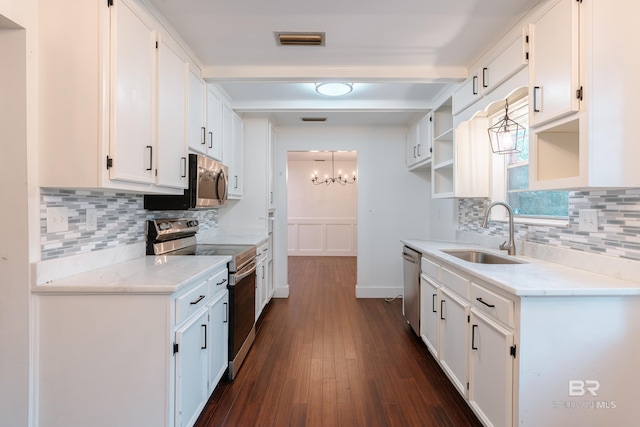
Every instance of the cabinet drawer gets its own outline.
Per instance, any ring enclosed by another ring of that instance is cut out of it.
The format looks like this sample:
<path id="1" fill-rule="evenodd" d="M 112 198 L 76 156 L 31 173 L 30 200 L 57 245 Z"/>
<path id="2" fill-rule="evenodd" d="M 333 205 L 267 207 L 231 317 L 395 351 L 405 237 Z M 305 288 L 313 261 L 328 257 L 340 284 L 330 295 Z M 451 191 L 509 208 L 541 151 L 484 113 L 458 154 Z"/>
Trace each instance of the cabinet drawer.
<path id="1" fill-rule="evenodd" d="M 440 267 L 439 265 L 424 257 L 422 257 L 421 264 L 421 272 L 430 277 L 438 281 L 440 280 L 439 273 Z"/>
<path id="2" fill-rule="evenodd" d="M 223 290 L 228 289 L 228 271 L 226 268 L 214 274 L 211 278 L 207 280 L 209 291 L 209 296 L 213 297 Z"/>
<path id="3" fill-rule="evenodd" d="M 512 327 L 515 327 L 514 315 L 514 302 L 482 287 L 474 283 L 471 283 L 471 302 L 475 308 L 476 307 L 500 321 Z"/>
<path id="4" fill-rule="evenodd" d="M 208 281 L 203 281 L 202 283 L 197 285 L 192 289 L 184 294 L 176 298 L 176 325 L 180 324 L 192 315 L 205 306 L 210 296 L 208 285 Z"/>
<path id="5" fill-rule="evenodd" d="M 466 299 L 469 294 L 469 281 L 444 267 L 440 268 L 440 283 L 444 285 Z"/>

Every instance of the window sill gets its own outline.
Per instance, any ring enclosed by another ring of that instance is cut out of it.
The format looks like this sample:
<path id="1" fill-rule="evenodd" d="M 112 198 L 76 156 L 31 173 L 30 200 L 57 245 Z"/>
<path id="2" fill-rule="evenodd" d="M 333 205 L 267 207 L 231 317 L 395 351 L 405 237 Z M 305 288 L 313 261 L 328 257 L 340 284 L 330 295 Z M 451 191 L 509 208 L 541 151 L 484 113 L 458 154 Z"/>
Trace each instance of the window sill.
<path id="1" fill-rule="evenodd" d="M 569 227 L 569 218 L 555 219 L 538 218 L 518 217 L 514 217 L 514 223 L 517 224 L 529 225 L 540 226 L 549 226 L 567 228 Z M 508 222 L 508 217 L 504 217 L 500 218 L 491 218 L 491 220 L 501 222 Z"/>

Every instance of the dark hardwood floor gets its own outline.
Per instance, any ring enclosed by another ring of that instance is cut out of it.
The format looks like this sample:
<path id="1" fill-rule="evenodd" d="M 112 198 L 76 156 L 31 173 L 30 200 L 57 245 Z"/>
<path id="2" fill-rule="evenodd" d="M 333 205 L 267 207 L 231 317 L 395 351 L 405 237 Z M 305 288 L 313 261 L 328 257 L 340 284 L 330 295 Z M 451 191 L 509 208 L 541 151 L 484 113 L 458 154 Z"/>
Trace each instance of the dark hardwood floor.
<path id="1" fill-rule="evenodd" d="M 473 426 L 481 425 L 446 377 L 419 338 L 415 336 L 402 317 L 402 304 L 400 299 L 389 302 L 379 299 L 355 299 L 356 259 L 351 257 L 289 257 L 289 299 L 273 299 L 261 317 L 256 340 L 235 381 L 230 383 L 223 379 L 214 392 L 196 423 L 196 427 L 231 426 Z"/>

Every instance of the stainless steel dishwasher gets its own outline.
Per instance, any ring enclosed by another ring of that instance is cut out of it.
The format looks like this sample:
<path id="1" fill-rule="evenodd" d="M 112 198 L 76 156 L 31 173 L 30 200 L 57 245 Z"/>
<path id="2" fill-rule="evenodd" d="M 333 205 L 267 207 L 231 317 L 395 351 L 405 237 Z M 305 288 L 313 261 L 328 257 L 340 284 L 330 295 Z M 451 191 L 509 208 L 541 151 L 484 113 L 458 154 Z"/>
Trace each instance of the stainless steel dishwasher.
<path id="1" fill-rule="evenodd" d="M 410 324 L 416 335 L 420 336 L 420 288 L 419 284 L 420 270 L 421 253 L 405 246 L 403 250 L 404 291 L 403 300 L 403 314 L 408 324 Z"/>

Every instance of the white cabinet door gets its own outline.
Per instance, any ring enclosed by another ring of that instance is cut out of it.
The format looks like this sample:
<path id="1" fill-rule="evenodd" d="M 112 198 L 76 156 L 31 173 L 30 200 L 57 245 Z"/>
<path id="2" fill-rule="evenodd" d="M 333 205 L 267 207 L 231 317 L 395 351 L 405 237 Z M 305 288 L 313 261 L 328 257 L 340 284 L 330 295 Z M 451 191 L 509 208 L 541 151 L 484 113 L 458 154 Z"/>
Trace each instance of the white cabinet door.
<path id="1" fill-rule="evenodd" d="M 156 162 L 156 185 L 175 188 L 187 188 L 187 155 L 188 151 L 186 141 L 187 95 L 188 63 L 179 56 L 169 45 L 162 41 L 159 43 L 158 74 L 158 126 Z"/>
<path id="2" fill-rule="evenodd" d="M 513 385 L 513 371 L 514 357 L 510 354 L 514 341 L 514 336 L 511 332 L 472 308 L 470 317 L 471 331 L 471 341 L 469 402 L 486 426 L 505 427 L 512 425 Z"/>
<path id="3" fill-rule="evenodd" d="M 207 92 L 205 82 L 191 70 L 189 73 L 189 101 L 188 105 L 189 109 L 188 114 L 188 145 L 191 150 L 206 154 L 207 151 L 205 105 Z"/>
<path id="4" fill-rule="evenodd" d="M 274 148 L 275 140 L 275 130 L 270 121 L 268 124 L 268 139 L 267 143 L 268 157 L 268 167 L 267 171 L 268 177 L 268 209 L 272 210 L 276 208 L 274 191 L 275 185 L 275 146 Z"/>
<path id="5" fill-rule="evenodd" d="M 212 88 L 207 89 L 207 109 L 206 132 L 206 140 L 207 154 L 216 159 L 224 162 L 223 155 L 223 151 L 222 116 L 222 102 L 218 96 L 214 93 Z M 227 162 L 225 165 L 229 166 Z"/>
<path id="6" fill-rule="evenodd" d="M 243 151 L 244 147 L 243 142 L 243 123 L 241 118 L 235 113 L 231 111 L 231 123 L 232 127 L 231 131 L 232 141 L 232 160 L 229 166 L 229 196 L 233 198 L 240 198 L 243 194 Z"/>
<path id="7" fill-rule="evenodd" d="M 520 34 L 517 38 L 510 43 L 503 51 L 487 63 L 485 67 L 481 70 L 481 90 L 483 95 L 486 95 L 516 73 L 526 65 L 527 61 L 524 52 L 525 51 L 524 34 Z"/>
<path id="8" fill-rule="evenodd" d="M 530 110 L 529 123 L 531 127 L 579 110 L 579 100 L 575 93 L 579 87 L 579 39 L 578 20 L 579 2 L 572 0 L 559 0 L 554 6 L 535 22 L 530 25 L 530 73 L 529 100 Z"/>
<path id="9" fill-rule="evenodd" d="M 410 126 L 407 132 L 406 141 L 407 166 L 412 166 L 418 163 L 419 159 L 417 151 L 418 141 L 418 128 L 417 124 Z"/>
<path id="10" fill-rule="evenodd" d="M 475 73 L 459 86 L 453 94 L 452 98 L 453 108 L 453 114 L 458 114 L 466 108 L 471 105 L 479 99 L 480 99 L 479 78 L 478 74 Z"/>
<path id="11" fill-rule="evenodd" d="M 152 184 L 155 180 L 154 171 L 154 135 L 156 55 L 156 47 L 157 35 L 151 25 L 147 22 L 130 6 L 127 0 L 116 1 L 111 9 L 111 49 L 110 80 L 116 83 L 111 86 L 111 111 L 109 151 L 113 163 L 109 170 L 110 179 Z"/>
<path id="12" fill-rule="evenodd" d="M 433 139 L 432 124 L 433 116 L 430 114 L 418 122 L 418 137 L 417 152 L 419 163 L 430 159 L 432 154 L 432 137 Z"/>
<path id="13" fill-rule="evenodd" d="M 233 187 L 233 153 L 234 155 L 233 146 L 233 111 L 230 106 L 230 105 L 223 101 L 221 101 L 221 129 L 222 151 L 222 159 L 224 164 L 229 167 L 229 190 L 231 191 Z"/>
<path id="14" fill-rule="evenodd" d="M 256 277 L 255 290 L 255 321 L 257 322 L 262 310 L 263 293 L 264 287 L 263 282 L 264 282 L 262 274 L 263 270 L 264 263 L 264 259 L 259 259 L 256 264 L 256 269 L 255 273 Z"/>
<path id="15" fill-rule="evenodd" d="M 195 422 L 207 399 L 207 359 L 209 342 L 207 338 L 208 332 L 207 310 L 203 309 L 200 315 L 196 316 L 176 331 L 176 342 L 179 351 L 175 354 L 175 376 L 176 380 L 175 395 L 175 414 L 176 426 L 192 426 Z"/>
<path id="16" fill-rule="evenodd" d="M 445 372 L 449 377 L 454 385 L 463 396 L 467 396 L 467 362 L 468 358 L 467 339 L 468 324 L 467 319 L 469 308 L 469 304 L 465 301 L 443 287 L 440 289 L 440 343 L 439 354 L 441 364 Z"/>
<path id="17" fill-rule="evenodd" d="M 439 286 L 423 275 L 421 277 L 421 316 L 420 321 L 421 337 L 434 357 L 438 359 L 438 335 L 439 315 L 438 310 L 440 305 L 438 295 L 438 290 Z"/>
<path id="18" fill-rule="evenodd" d="M 209 346 L 208 371 L 208 395 L 212 393 L 228 367 L 228 356 L 229 311 L 228 290 L 225 289 L 216 296 L 208 305 L 209 335 L 208 342 Z"/>

